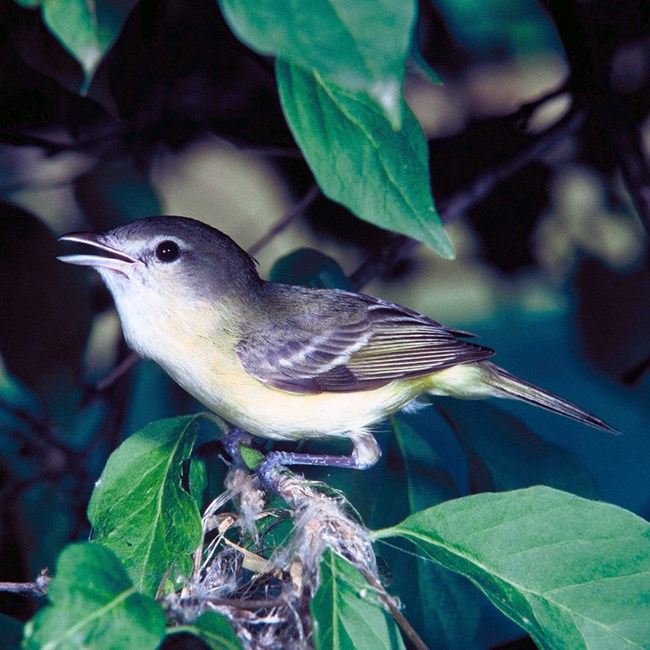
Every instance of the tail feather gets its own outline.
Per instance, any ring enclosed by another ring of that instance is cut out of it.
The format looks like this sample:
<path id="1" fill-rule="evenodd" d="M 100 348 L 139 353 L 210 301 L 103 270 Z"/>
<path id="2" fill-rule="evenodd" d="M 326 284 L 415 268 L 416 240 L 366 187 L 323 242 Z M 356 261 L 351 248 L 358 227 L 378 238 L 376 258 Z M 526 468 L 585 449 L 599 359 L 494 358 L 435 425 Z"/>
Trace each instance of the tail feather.
<path id="1" fill-rule="evenodd" d="M 543 408 L 613 434 L 619 434 L 619 431 L 604 421 L 585 410 L 570 402 L 511 374 L 489 361 L 484 361 L 480 364 L 488 373 L 484 381 L 492 387 L 495 396 L 518 399 Z"/>

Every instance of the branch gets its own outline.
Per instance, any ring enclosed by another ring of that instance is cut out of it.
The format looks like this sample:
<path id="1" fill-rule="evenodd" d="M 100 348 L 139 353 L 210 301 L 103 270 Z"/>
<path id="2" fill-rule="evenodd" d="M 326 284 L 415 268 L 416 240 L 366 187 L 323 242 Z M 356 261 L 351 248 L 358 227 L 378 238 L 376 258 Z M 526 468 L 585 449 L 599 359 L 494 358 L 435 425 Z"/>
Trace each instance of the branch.
<path id="1" fill-rule="evenodd" d="M 450 221 L 488 196 L 498 184 L 509 178 L 528 164 L 537 159 L 556 144 L 579 129 L 585 121 L 587 113 L 583 103 L 575 101 L 566 114 L 553 125 L 533 139 L 529 144 L 513 157 L 497 166 L 486 170 L 466 187 L 447 198 L 440 201 L 438 205 L 438 209 L 444 221 Z M 518 115 L 520 111 L 513 115 Z"/>
<path id="2" fill-rule="evenodd" d="M 106 392 L 114 386 L 121 377 L 134 367 L 141 357 L 134 352 L 130 351 L 127 356 L 104 377 L 99 380 L 85 389 L 85 393 L 81 401 L 82 407 L 90 404 L 102 393 Z"/>
<path id="3" fill-rule="evenodd" d="M 248 253 L 253 256 L 257 253 L 290 224 L 293 220 L 307 209 L 320 195 L 320 188 L 315 182 L 300 201 L 268 230 L 263 236 L 248 249 Z"/>
<path id="4" fill-rule="evenodd" d="M 43 149 L 47 155 L 53 155 L 66 152 L 74 152 L 94 154 L 100 145 L 104 146 L 108 143 L 124 138 L 127 134 L 124 128 L 111 122 L 114 130 L 108 132 L 98 136 L 82 140 L 75 140 L 68 142 L 53 140 L 20 132 L 18 133 L 12 133 L 5 130 L 0 130 L 0 143 L 15 146 L 37 147 Z"/>
<path id="5" fill-rule="evenodd" d="M 650 371 L 650 354 L 648 356 L 635 365 L 624 373 L 622 377 L 622 380 L 625 385 L 633 385 L 640 381 L 644 374 Z"/>
<path id="6" fill-rule="evenodd" d="M 10 414 L 28 428 L 24 430 L 18 426 L 10 428 L 10 433 L 14 438 L 39 450 L 42 455 L 53 452 L 57 452 L 67 458 L 78 455 L 73 447 L 58 439 L 55 429 L 47 417 L 40 418 L 26 410 L 0 399 L 0 408 Z"/>
<path id="7" fill-rule="evenodd" d="M 437 207 L 443 221 L 449 222 L 471 207 L 487 197 L 497 185 L 513 175 L 531 162 L 537 159 L 556 144 L 571 134 L 575 133 L 586 120 L 587 111 L 583 103 L 575 101 L 566 114 L 553 125 L 536 136 L 514 156 L 495 167 L 487 169 L 463 188 L 450 196 L 439 201 Z M 408 256 L 419 243 L 402 235 L 395 235 L 382 247 L 368 256 L 360 266 L 351 274 L 350 279 L 353 287 L 358 290 L 362 288 L 377 276 Z M 514 121 L 527 120 L 532 112 L 546 101 L 552 99 L 565 90 L 563 86 L 542 98 L 524 105 L 509 117 Z"/>
<path id="8" fill-rule="evenodd" d="M 126 380 L 133 367 L 139 360 L 139 356 L 128 349 L 123 337 L 120 337 L 118 356 L 123 356 L 123 360 L 104 378 L 98 381 L 95 385 L 90 387 L 88 392 L 81 402 L 81 407 L 85 407 L 95 399 L 101 397 L 105 400 L 108 407 L 104 420 L 83 450 L 83 454 L 89 454 L 101 444 L 106 444 L 111 451 L 116 448 L 120 440 L 120 435 L 126 412 L 130 387 L 130 383 Z"/>
<path id="9" fill-rule="evenodd" d="M 51 580 L 47 569 L 43 569 L 39 574 L 34 582 L 21 583 L 9 582 L 0 582 L 0 592 L 6 592 L 41 597 L 46 595 L 48 586 Z"/>
<path id="10" fill-rule="evenodd" d="M 599 37 L 588 17 L 588 9 L 573 0 L 544 0 L 555 23 L 571 68 L 571 85 L 574 91 L 589 97 L 616 153 L 623 179 L 645 229 L 650 235 L 650 164 L 644 151 L 638 127 L 631 119 L 612 83 L 610 66 L 612 54 L 611 47 Z"/>
<path id="11" fill-rule="evenodd" d="M 608 95 L 609 101 L 604 102 L 603 113 L 604 119 L 608 120 L 610 127 L 610 140 L 616 148 L 621 172 L 626 186 L 646 232 L 650 235 L 650 164 L 641 143 L 642 137 L 637 125 L 631 121 L 628 114 L 614 90 L 610 87 Z"/>
<path id="12" fill-rule="evenodd" d="M 420 243 L 404 235 L 393 234 L 379 249 L 372 252 L 362 263 L 349 277 L 353 289 L 358 291 L 362 289 L 372 280 L 383 273 L 388 269 L 393 268 L 400 262 L 408 257 Z"/>
<path id="13" fill-rule="evenodd" d="M 612 121 L 613 139 L 618 149 L 618 156 L 625 185 L 635 206 L 642 224 L 646 231 L 650 236 L 650 165 L 647 157 L 641 146 L 641 134 L 637 126 L 630 121 L 626 112 L 617 100 L 617 107 L 609 116 Z"/>
<path id="14" fill-rule="evenodd" d="M 393 598 L 390 597 L 376 577 L 367 571 L 362 571 L 364 577 L 375 590 L 379 598 L 387 608 L 399 626 L 412 644 L 416 650 L 430 650 L 416 631 L 397 606 Z"/>

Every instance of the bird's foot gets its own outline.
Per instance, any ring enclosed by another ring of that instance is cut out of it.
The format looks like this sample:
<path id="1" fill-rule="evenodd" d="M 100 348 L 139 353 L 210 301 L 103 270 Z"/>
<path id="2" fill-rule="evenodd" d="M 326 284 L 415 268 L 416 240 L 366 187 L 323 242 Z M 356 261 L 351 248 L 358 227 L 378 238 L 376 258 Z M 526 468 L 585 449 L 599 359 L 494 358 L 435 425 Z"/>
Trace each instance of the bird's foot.
<path id="1" fill-rule="evenodd" d="M 221 439 L 223 445 L 226 453 L 230 458 L 234 467 L 246 467 L 247 464 L 242 456 L 241 446 L 249 447 L 253 446 L 254 440 L 253 436 L 242 429 L 237 427 L 231 427 Z"/>
<path id="2" fill-rule="evenodd" d="M 268 453 L 258 467 L 257 474 L 261 485 L 264 489 L 272 491 L 280 496 L 283 496 L 279 485 L 282 475 L 280 471 L 288 466 L 301 465 L 356 469 L 363 470 L 372 466 L 380 459 L 381 451 L 375 439 L 371 434 L 365 432 L 353 438 L 354 449 L 350 456 L 338 455 L 320 455 L 280 451 L 273 451 Z"/>

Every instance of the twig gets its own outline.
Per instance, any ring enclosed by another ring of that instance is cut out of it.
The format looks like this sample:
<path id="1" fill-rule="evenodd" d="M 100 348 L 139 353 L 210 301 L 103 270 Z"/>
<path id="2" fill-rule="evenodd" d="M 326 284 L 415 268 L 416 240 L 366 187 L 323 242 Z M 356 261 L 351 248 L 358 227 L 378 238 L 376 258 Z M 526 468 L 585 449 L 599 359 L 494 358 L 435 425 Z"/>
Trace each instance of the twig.
<path id="1" fill-rule="evenodd" d="M 637 126 L 631 121 L 619 95 L 612 86 L 610 66 L 612 53 L 595 31 L 584 13 L 588 11 L 574 1 L 558 0 L 544 0 L 554 21 L 571 67 L 571 85 L 574 90 L 591 98 L 591 103 L 608 136 L 612 146 L 617 152 L 617 157 L 624 181 L 646 231 L 650 234 L 650 164 L 641 144 L 641 135 Z"/>
<path id="2" fill-rule="evenodd" d="M 263 147 L 241 146 L 235 144 L 240 151 L 264 157 L 273 157 L 289 159 L 303 159 L 303 154 L 299 149 L 287 147 Z M 233 143 L 233 139 L 229 139 L 229 142 Z"/>
<path id="3" fill-rule="evenodd" d="M 623 373 L 622 380 L 625 385 L 633 385 L 639 381 L 644 374 L 650 371 L 650 355 Z"/>
<path id="4" fill-rule="evenodd" d="M 586 118 L 586 111 L 582 103 L 574 100 L 572 107 L 560 120 L 536 137 L 516 155 L 503 163 L 487 170 L 459 192 L 439 202 L 438 209 L 444 221 L 450 221 L 469 208 L 488 196 L 498 184 L 509 178 L 529 163 L 537 159 L 558 142 L 577 130 L 584 122 Z"/>
<path id="5" fill-rule="evenodd" d="M 119 125 L 115 125 L 114 130 L 95 137 L 77 141 L 65 142 L 47 139 L 23 133 L 11 133 L 4 130 L 0 130 L 0 143 L 16 146 L 38 147 L 42 149 L 49 155 L 67 152 L 77 152 L 84 153 L 93 152 L 96 148 L 98 144 L 103 144 L 122 137 L 127 133 Z"/>
<path id="6" fill-rule="evenodd" d="M 512 116 L 517 121 L 521 121 L 525 127 L 536 110 L 541 106 L 547 102 L 565 93 L 569 90 L 569 85 L 566 81 L 549 92 L 526 103 L 520 106 Z"/>
<path id="7" fill-rule="evenodd" d="M 46 470 L 34 476 L 10 483 L 0 489 L 0 503 L 13 505 L 21 493 L 33 486 L 40 485 L 46 482 L 50 482 L 55 483 L 61 480 L 62 477 L 69 475 L 63 470 L 52 471 Z"/>
<path id="8" fill-rule="evenodd" d="M 637 126 L 629 121 L 628 116 L 618 100 L 616 100 L 614 110 L 608 114 L 613 123 L 612 128 L 614 132 L 614 141 L 618 149 L 621 172 L 627 188 L 646 232 L 650 235 L 650 165 L 641 145 L 641 135 Z"/>
<path id="9" fill-rule="evenodd" d="M 120 434 L 126 413 L 130 386 L 130 382 L 118 380 L 126 377 L 129 370 L 139 358 L 136 354 L 134 359 L 132 358 L 135 353 L 129 353 L 124 359 L 105 379 L 98 383 L 106 398 L 109 407 L 106 417 L 94 436 L 84 448 L 83 453 L 88 454 L 102 443 L 107 443 L 110 450 L 114 449 L 120 441 Z M 119 351 L 123 353 L 126 349 L 126 344 L 122 338 Z M 89 399 L 82 401 L 82 406 L 87 405 L 92 398 L 92 394 Z"/>
<path id="10" fill-rule="evenodd" d="M 364 571 L 364 577 L 375 590 L 380 599 L 388 609 L 399 626 L 417 650 L 429 650 L 428 647 L 396 605 L 394 601 L 386 592 L 383 587 L 374 575 Z"/>
<path id="11" fill-rule="evenodd" d="M 398 263 L 409 256 L 412 251 L 419 245 L 419 242 L 406 236 L 395 234 L 383 245 L 377 250 L 370 254 L 364 261 L 349 277 L 351 286 L 357 291 L 363 289 L 369 282 L 389 268 L 393 268 Z"/>
<path id="12" fill-rule="evenodd" d="M 160 600 L 164 593 L 167 582 L 176 562 L 172 562 L 167 568 L 164 573 L 160 581 L 155 597 L 156 600 Z"/>
<path id="13" fill-rule="evenodd" d="M 48 418 L 38 418 L 28 411 L 16 406 L 12 405 L 1 399 L 0 400 L 0 408 L 6 411 L 12 415 L 18 420 L 28 427 L 31 434 L 19 428 L 15 427 L 11 429 L 11 434 L 18 439 L 25 441 L 29 444 L 40 450 L 55 450 L 67 457 L 73 456 L 77 453 L 72 447 L 61 441 L 57 438 L 55 430 L 50 423 Z"/>
<path id="14" fill-rule="evenodd" d="M 38 418 L 28 411 L 9 403 L 2 399 L 0 399 L 0 408 L 6 411 L 42 436 L 50 436 L 51 434 L 50 426 L 45 418 Z"/>
<path id="15" fill-rule="evenodd" d="M 320 194 L 320 189 L 316 183 L 314 183 L 300 201 L 279 220 L 256 242 L 249 248 L 248 253 L 253 256 L 257 253 L 273 239 L 277 235 L 285 229 L 290 223 L 313 203 Z"/>
<path id="16" fill-rule="evenodd" d="M 587 112 L 582 103 L 575 101 L 569 111 L 556 123 L 532 139 L 518 154 L 496 167 L 487 169 L 465 187 L 448 197 L 438 201 L 437 207 L 443 221 L 448 222 L 488 196 L 497 185 L 513 175 L 529 163 L 538 158 L 558 142 L 577 130 L 585 121 Z M 403 235 L 395 235 L 377 251 L 373 252 L 350 276 L 351 285 L 358 290 L 362 288 L 378 275 L 409 255 L 419 243 Z M 531 111 L 531 107 L 535 108 L 564 91 L 563 87 L 539 99 L 525 105 L 510 116 L 514 120 L 524 119 Z"/>
<path id="17" fill-rule="evenodd" d="M 0 582 L 0 592 L 5 592 L 35 596 L 41 597 L 46 595 L 48 586 L 51 580 L 47 569 L 43 569 L 39 574 L 34 582 L 21 583 L 11 582 Z"/>
<path id="18" fill-rule="evenodd" d="M 281 598 L 269 599 L 252 599 L 248 600 L 242 599 L 222 599 L 208 600 L 212 605 L 217 606 L 230 607 L 240 609 L 248 609 L 252 610 L 263 609 L 271 609 L 277 607 L 282 607 L 287 605 L 286 599 Z"/>
<path id="19" fill-rule="evenodd" d="M 96 394 L 104 392 L 110 388 L 139 361 L 140 357 L 134 352 L 129 352 L 129 354 L 107 375 L 88 388 L 88 395 L 86 396 L 86 400 L 92 399 L 92 397 Z"/>

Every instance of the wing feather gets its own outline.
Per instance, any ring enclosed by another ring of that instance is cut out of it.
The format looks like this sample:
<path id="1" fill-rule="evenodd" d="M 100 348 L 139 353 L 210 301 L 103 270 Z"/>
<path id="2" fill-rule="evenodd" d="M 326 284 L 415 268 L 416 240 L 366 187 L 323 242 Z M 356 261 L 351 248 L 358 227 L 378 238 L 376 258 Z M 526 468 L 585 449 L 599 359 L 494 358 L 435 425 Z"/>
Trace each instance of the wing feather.
<path id="1" fill-rule="evenodd" d="M 342 392 L 372 389 L 396 380 L 426 375 L 458 364 L 483 360 L 495 354 L 490 349 L 460 340 L 457 336 L 469 336 L 466 332 L 448 329 L 436 321 L 407 308 L 369 296 L 342 291 L 300 290 L 297 296 L 293 287 L 280 293 L 282 303 L 266 326 L 259 326 L 242 338 L 237 348 L 237 355 L 247 372 L 261 381 L 280 390 L 299 393 Z"/>

